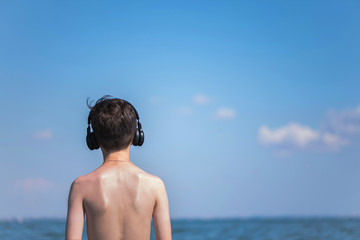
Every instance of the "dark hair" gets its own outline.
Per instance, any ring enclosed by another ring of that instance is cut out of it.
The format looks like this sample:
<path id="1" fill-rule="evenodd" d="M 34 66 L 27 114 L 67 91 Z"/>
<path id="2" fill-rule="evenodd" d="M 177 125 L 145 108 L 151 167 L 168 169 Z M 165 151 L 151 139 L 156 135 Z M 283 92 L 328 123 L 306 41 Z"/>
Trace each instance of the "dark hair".
<path id="1" fill-rule="evenodd" d="M 97 100 L 94 106 L 90 105 L 87 97 L 87 105 L 91 110 L 89 114 L 90 122 L 98 144 L 107 151 L 121 150 L 127 147 L 133 140 L 136 129 L 137 122 L 136 111 L 130 103 L 124 100 L 117 98 L 113 98 L 108 94 Z"/>

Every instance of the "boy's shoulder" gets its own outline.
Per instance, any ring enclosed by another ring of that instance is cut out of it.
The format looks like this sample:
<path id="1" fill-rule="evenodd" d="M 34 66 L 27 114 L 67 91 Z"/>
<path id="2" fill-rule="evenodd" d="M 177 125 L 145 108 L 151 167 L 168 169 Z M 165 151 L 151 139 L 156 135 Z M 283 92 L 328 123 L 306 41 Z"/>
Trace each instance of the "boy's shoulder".
<path id="1" fill-rule="evenodd" d="M 164 185 L 164 184 L 163 180 L 159 177 L 155 175 L 149 173 L 143 170 L 136 166 L 139 170 L 138 175 L 138 177 L 154 187 L 158 187 Z"/>
<path id="2" fill-rule="evenodd" d="M 164 184 L 163 180 L 159 177 L 155 175 L 151 174 L 147 172 L 135 165 L 133 167 L 134 173 L 139 179 L 145 182 L 154 186 L 164 186 Z M 97 169 L 87 174 L 78 177 L 73 181 L 72 185 L 85 187 L 85 186 L 90 184 L 90 185 L 94 183 L 94 181 L 98 181 L 101 177 L 102 175 L 98 168 Z"/>
<path id="3" fill-rule="evenodd" d="M 81 188 L 82 190 L 87 181 L 86 179 L 86 175 L 82 175 L 84 176 L 80 176 L 75 179 L 72 183 L 71 185 L 71 189 L 75 189 L 73 190 L 77 189 L 79 191 Z"/>
<path id="4" fill-rule="evenodd" d="M 157 196 L 162 193 L 165 189 L 165 185 L 162 179 L 158 176 L 151 174 L 147 172 L 135 165 L 134 166 L 136 170 L 137 168 L 137 175 L 140 181 L 142 181 L 144 188 L 145 188 L 149 191 L 150 191 Z"/>
<path id="5" fill-rule="evenodd" d="M 71 188 L 79 189 L 78 190 L 78 191 L 82 190 L 83 191 L 87 191 L 87 186 L 94 184 L 97 177 L 95 172 L 96 170 L 94 171 L 84 175 L 78 176 L 72 183 Z"/>

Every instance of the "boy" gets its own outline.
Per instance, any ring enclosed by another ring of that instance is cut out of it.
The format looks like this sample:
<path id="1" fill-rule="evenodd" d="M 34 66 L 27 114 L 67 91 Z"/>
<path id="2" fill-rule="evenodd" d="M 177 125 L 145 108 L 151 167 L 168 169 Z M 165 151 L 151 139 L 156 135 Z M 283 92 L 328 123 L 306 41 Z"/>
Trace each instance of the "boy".
<path id="1" fill-rule="evenodd" d="M 130 145 L 141 146 L 144 139 L 144 134 L 141 128 L 138 115 L 134 107 L 126 101 L 116 98 L 111 98 L 107 95 L 99 99 L 93 107 L 88 105 L 91 110 L 89 114 L 87 142 L 88 146 L 91 150 L 101 148 L 104 162 L 99 168 L 87 175 L 81 176 L 74 181 L 71 187 L 69 195 L 66 228 L 66 240 L 82 239 L 85 213 L 87 224 L 87 234 L 89 240 L 125 240 L 150 239 L 151 223 L 153 217 L 156 239 L 171 240 L 171 228 L 167 194 L 163 181 L 159 178 L 149 174 L 134 165 L 129 159 Z M 90 123 L 94 131 L 90 133 Z"/>

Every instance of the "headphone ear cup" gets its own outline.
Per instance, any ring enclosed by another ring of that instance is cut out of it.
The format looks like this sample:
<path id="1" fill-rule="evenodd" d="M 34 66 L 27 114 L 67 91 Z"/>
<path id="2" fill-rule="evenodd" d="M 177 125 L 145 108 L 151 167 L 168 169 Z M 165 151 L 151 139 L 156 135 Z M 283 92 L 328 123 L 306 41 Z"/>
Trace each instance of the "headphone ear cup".
<path id="1" fill-rule="evenodd" d="M 98 146 L 95 136 L 93 132 L 91 132 L 87 134 L 86 139 L 87 145 L 90 150 L 98 149 L 99 148 L 99 144 Z"/>
<path id="2" fill-rule="evenodd" d="M 94 149 L 91 142 L 91 133 L 88 133 L 86 137 L 86 141 L 87 145 L 90 150 L 94 150 Z"/>
<path id="3" fill-rule="evenodd" d="M 139 145 L 140 146 L 142 146 L 144 142 L 144 133 L 142 129 L 140 130 Z"/>
<path id="4" fill-rule="evenodd" d="M 140 133 L 139 129 L 136 129 L 135 134 L 133 140 L 133 145 L 135 146 L 139 146 L 140 134 Z"/>
<path id="5" fill-rule="evenodd" d="M 98 144 L 95 136 L 93 132 L 91 132 L 90 135 L 90 140 L 92 144 L 94 150 L 95 149 L 99 149 L 99 145 Z"/>

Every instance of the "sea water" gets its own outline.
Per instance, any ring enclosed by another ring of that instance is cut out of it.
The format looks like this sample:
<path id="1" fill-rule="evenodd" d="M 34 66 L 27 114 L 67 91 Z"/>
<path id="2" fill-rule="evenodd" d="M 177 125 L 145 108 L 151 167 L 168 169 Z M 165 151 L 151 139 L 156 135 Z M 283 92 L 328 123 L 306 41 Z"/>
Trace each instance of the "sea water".
<path id="1" fill-rule="evenodd" d="M 174 240 L 210 240 L 214 239 L 219 240 L 308 240 L 360 240 L 360 218 L 331 218 L 260 218 L 238 219 L 180 220 L 172 220 L 172 235 Z M 11 219 L 7 220 L 0 220 L 0 240 L 32 240 L 57 240 L 64 239 L 65 223 L 64 219 Z M 86 229 L 84 229 L 83 239 L 87 239 L 86 233 Z M 155 240 L 153 228 L 151 239 Z"/>

